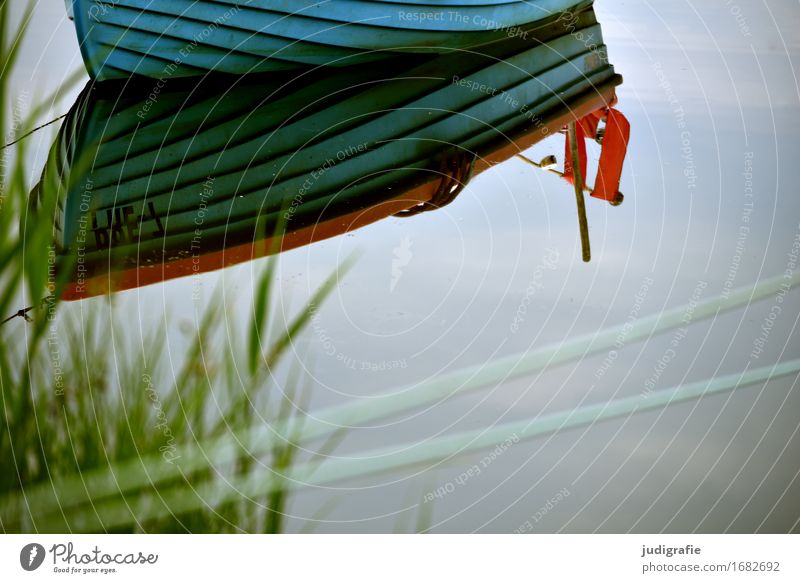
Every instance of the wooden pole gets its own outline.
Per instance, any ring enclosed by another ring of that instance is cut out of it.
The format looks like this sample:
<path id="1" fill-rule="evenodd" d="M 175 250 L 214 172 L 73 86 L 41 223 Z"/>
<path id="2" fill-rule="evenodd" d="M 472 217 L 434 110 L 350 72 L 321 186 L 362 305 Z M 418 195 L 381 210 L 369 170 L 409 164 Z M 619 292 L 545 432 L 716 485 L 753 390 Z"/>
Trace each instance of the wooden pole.
<path id="1" fill-rule="evenodd" d="M 572 161 L 573 180 L 577 206 L 583 261 L 588 263 L 591 259 L 591 254 L 588 224 L 583 193 L 584 187 L 583 177 L 581 172 L 578 150 L 577 133 L 576 122 L 568 124 L 568 137 Z"/>

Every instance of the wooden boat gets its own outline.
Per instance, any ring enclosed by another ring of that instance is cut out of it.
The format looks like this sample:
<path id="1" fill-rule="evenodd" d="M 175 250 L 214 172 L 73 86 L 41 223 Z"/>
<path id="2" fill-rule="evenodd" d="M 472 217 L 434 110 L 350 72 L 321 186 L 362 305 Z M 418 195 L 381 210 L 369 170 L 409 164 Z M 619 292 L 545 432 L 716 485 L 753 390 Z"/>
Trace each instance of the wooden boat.
<path id="1" fill-rule="evenodd" d="M 128 77 L 134 74 L 160 79 L 198 75 L 213 71 L 239 74 L 269 71 L 313 65 L 351 65 L 402 53 L 433 53 L 474 47 L 513 36 L 527 36 L 534 23 L 557 18 L 567 10 L 590 6 L 590 0 L 318 0 L 66 0 L 74 22 L 83 57 L 91 77 L 98 80 Z"/>
<path id="2" fill-rule="evenodd" d="M 409 64 L 408 60 L 287 75 L 250 75 L 222 84 L 214 77 L 171 86 L 159 95 L 120 93 L 117 83 L 89 83 L 64 121 L 32 200 L 40 208 L 54 208 L 58 218 L 56 244 L 60 268 L 72 270 L 64 298 L 77 299 L 216 269 L 343 233 L 397 213 L 435 209 L 451 200 L 471 177 L 513 156 L 573 121 L 611 105 L 621 79 L 607 61 L 603 44 L 590 48 L 555 25 L 535 39 L 512 39 L 492 45 L 482 54 L 449 54 Z M 591 10 L 581 13 L 576 29 L 601 41 L 601 31 Z"/>

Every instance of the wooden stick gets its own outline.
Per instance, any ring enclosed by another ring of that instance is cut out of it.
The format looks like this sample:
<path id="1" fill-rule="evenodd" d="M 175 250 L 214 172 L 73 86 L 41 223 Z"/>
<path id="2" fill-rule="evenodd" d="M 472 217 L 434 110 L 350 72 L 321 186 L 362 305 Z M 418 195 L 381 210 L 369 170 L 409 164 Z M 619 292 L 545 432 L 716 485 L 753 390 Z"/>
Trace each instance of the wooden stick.
<path id="1" fill-rule="evenodd" d="M 582 257 L 584 262 L 589 262 L 591 259 L 591 254 L 587 216 L 586 215 L 585 202 L 583 194 L 584 186 L 583 178 L 581 171 L 578 150 L 576 122 L 569 123 L 569 139 L 572 162 L 573 180 L 577 206 L 582 250 Z"/>

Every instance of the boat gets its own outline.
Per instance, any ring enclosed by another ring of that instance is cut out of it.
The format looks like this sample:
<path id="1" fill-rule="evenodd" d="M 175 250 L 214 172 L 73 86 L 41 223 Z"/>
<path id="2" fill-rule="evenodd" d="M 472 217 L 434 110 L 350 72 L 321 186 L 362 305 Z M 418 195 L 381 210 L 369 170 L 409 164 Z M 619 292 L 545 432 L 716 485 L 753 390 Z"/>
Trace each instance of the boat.
<path id="1" fill-rule="evenodd" d="M 140 75 L 161 80 L 206 74 L 210 71 L 240 74 L 327 65 L 344 66 L 410 53 L 440 53 L 453 50 L 467 50 L 514 36 L 528 37 L 539 23 L 561 18 L 566 11 L 574 11 L 591 6 L 591 0 L 338 0 L 67 0 L 67 12 L 74 21 L 82 56 L 91 78 L 102 80 Z"/>
<path id="2" fill-rule="evenodd" d="M 578 119 L 585 128 L 611 110 L 621 78 L 609 63 L 593 11 L 587 9 L 576 22 L 578 30 L 599 40 L 592 48 L 555 25 L 540 31 L 538 39 L 508 39 L 476 54 L 451 53 L 411 63 L 406 58 L 339 69 L 317 69 L 295 73 L 248 75 L 222 82 L 215 76 L 173 83 L 154 99 L 146 83 L 141 92 L 114 82 L 89 82 L 65 118 L 30 201 L 39 211 L 56 217 L 57 269 L 70 272 L 63 299 L 81 299 L 217 269 L 332 237 L 391 216 L 409 217 L 451 203 L 471 178 L 513 157 Z"/>

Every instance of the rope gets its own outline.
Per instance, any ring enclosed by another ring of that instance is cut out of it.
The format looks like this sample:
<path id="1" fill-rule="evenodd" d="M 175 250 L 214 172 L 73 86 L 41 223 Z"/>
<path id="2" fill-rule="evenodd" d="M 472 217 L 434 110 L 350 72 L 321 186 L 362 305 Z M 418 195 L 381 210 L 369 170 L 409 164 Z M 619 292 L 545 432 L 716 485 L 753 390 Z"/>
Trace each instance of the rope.
<path id="1" fill-rule="evenodd" d="M 430 200 L 419 204 L 409 209 L 394 214 L 398 217 L 407 218 L 423 213 L 439 209 L 453 202 L 466 186 L 472 175 L 476 158 L 475 154 L 460 150 L 449 156 L 445 156 L 442 160 L 439 172 L 443 175 L 436 192 Z"/>
<path id="2" fill-rule="evenodd" d="M 34 322 L 28 315 L 28 311 L 29 312 L 38 306 L 31 306 L 26 308 L 21 309 L 1 322 L 0 321 L 0 326 L 4 325 L 15 318 L 19 317 L 23 318 L 27 322 Z M 44 306 L 55 300 L 54 296 L 52 294 L 43 298 L 39 303 L 40 307 Z"/>
<path id="3" fill-rule="evenodd" d="M 18 138 L 17 139 L 2 146 L 0 149 L 1 150 L 5 149 L 19 142 L 37 131 L 54 123 L 62 119 L 68 115 L 64 114 L 31 130 Z"/>
<path id="4" fill-rule="evenodd" d="M 28 322 L 32 322 L 31 318 L 26 314 L 35 307 L 33 306 L 30 307 L 26 308 L 20 310 L 14 314 L 10 316 L 1 322 L 0 321 L 0 325 L 3 325 L 17 317 L 21 317 Z"/>

